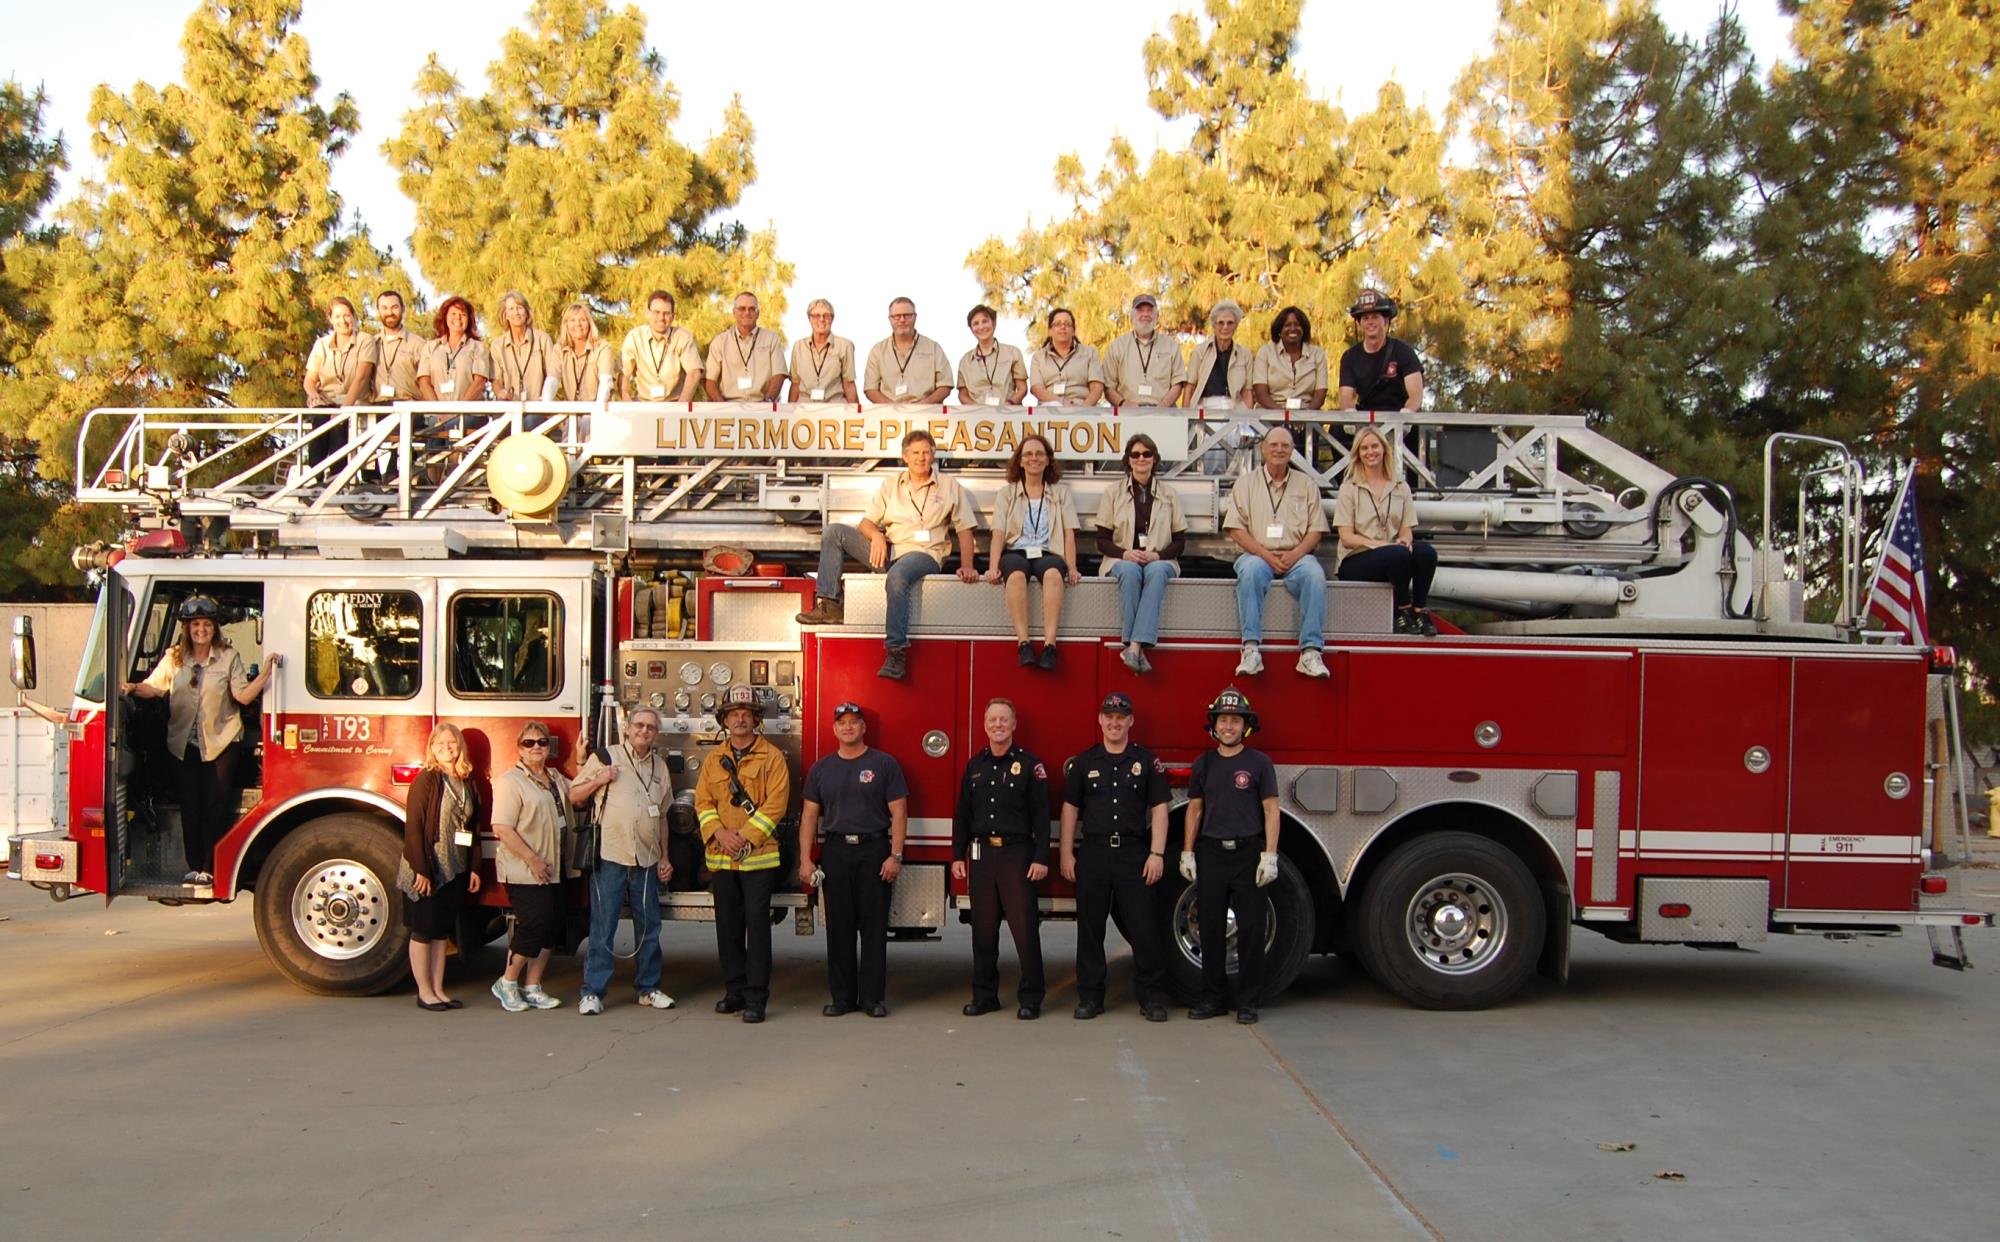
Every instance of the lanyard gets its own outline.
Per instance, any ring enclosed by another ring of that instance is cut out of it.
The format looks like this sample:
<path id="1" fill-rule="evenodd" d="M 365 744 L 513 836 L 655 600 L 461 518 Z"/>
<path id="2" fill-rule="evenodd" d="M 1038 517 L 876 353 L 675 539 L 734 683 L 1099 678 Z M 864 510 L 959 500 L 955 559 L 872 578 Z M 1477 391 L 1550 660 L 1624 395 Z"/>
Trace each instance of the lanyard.
<path id="1" fill-rule="evenodd" d="M 652 359 L 654 375 L 658 379 L 664 379 L 664 364 L 672 347 L 673 341 L 672 331 L 670 328 L 668 335 L 661 343 L 657 352 L 653 348 L 653 343 L 650 338 L 644 343 Z"/>
<path id="2" fill-rule="evenodd" d="M 399 333 L 394 339 L 394 344 L 383 358 L 381 364 L 381 370 L 386 377 L 392 375 L 396 358 L 405 338 Z M 385 333 L 378 337 L 378 351 L 381 346 L 381 342 L 388 339 Z"/>
<path id="3" fill-rule="evenodd" d="M 835 342 L 830 335 L 824 349 L 815 348 L 809 339 L 806 343 L 809 355 L 813 361 L 813 377 L 817 381 L 822 378 L 824 366 L 830 358 Z"/>
<path id="4" fill-rule="evenodd" d="M 1272 481 L 1267 468 L 1263 473 L 1267 499 L 1271 512 L 1271 522 L 1275 524 L 1281 521 L 1280 506 L 1289 488 L 1290 476 L 1288 472 L 1285 480 L 1279 483 L 1275 493 L 1272 489 Z"/>
<path id="5" fill-rule="evenodd" d="M 982 363 L 988 387 L 996 386 L 994 376 L 994 369 L 999 357 L 999 348 L 997 343 L 991 354 L 982 354 L 975 348 L 974 357 Z"/>
<path id="6" fill-rule="evenodd" d="M 1056 364 L 1056 375 L 1061 376 L 1065 375 L 1068 363 L 1076 358 L 1081 351 L 1079 347 L 1073 343 L 1069 354 Z M 1052 359 L 1056 357 L 1053 345 L 1045 346 L 1044 352 Z"/>
<path id="7" fill-rule="evenodd" d="M 1151 380 L 1151 360 L 1156 349 L 1158 339 L 1156 335 L 1142 344 L 1136 336 L 1133 338 L 1134 352 L 1138 353 L 1141 363 L 1141 377 Z"/>
<path id="8" fill-rule="evenodd" d="M 1389 538 L 1393 539 L 1400 533 L 1398 528 L 1389 522 L 1388 513 L 1384 506 L 1384 500 L 1394 500 L 1394 484 L 1392 483 L 1386 488 L 1383 496 L 1379 498 L 1364 477 L 1360 482 L 1360 491 L 1368 497 L 1377 521 L 1389 528 Z"/>
<path id="9" fill-rule="evenodd" d="M 445 371 L 445 379 L 455 379 L 456 360 L 464 351 L 470 343 L 469 338 L 460 344 L 456 350 L 451 349 L 447 342 L 445 351 L 447 359 Z"/>
<path id="10" fill-rule="evenodd" d="M 1043 524 L 1047 518 L 1048 496 L 1045 484 L 1043 498 L 1039 501 L 1027 497 L 1025 482 L 1021 490 L 1026 509 L 1024 533 L 1032 532 L 1043 534 L 1052 539 L 1053 530 Z"/>
<path id="11" fill-rule="evenodd" d="M 529 366 L 534 360 L 535 354 L 533 337 L 521 343 L 529 351 L 515 369 L 513 387 L 518 399 L 528 399 L 526 391 L 526 377 Z M 503 351 L 510 364 L 515 358 L 515 342 L 510 335 L 503 345 Z"/>
<path id="12" fill-rule="evenodd" d="M 651 787 L 656 769 L 656 755 L 650 752 L 646 775 L 641 775 L 636 760 L 631 751 L 629 744 L 621 744 L 636 779 L 640 781 L 642 790 L 649 800 L 651 796 Z"/>
<path id="13" fill-rule="evenodd" d="M 907 367 L 921 343 L 921 337 L 914 339 L 909 354 L 898 358 L 892 335 L 889 342 L 891 347 L 892 358 L 896 358 L 898 365 L 898 378 L 906 378 Z"/>
<path id="14" fill-rule="evenodd" d="M 328 354 L 333 366 L 335 379 L 338 384 L 345 384 L 347 364 L 358 339 L 350 336 L 346 350 L 341 350 L 331 333 L 328 338 Z"/>
<path id="15" fill-rule="evenodd" d="M 744 371 L 750 371 L 750 358 L 756 351 L 762 328 L 754 328 L 750 338 L 750 344 L 747 349 L 740 343 L 741 333 L 730 332 L 732 346 L 739 355 L 739 364 Z"/>
<path id="16" fill-rule="evenodd" d="M 571 399 L 583 399 L 582 392 L 583 381 L 593 361 L 587 345 L 580 357 L 573 349 L 569 351 L 571 358 L 569 365 L 571 377 Z"/>
<path id="17" fill-rule="evenodd" d="M 935 474 L 921 487 L 925 498 L 921 504 L 916 498 L 916 492 L 910 489 L 907 472 L 898 483 L 916 514 L 916 523 L 919 529 L 929 529 L 929 524 L 925 519 L 929 500 L 935 496 L 937 484 L 937 478 Z"/>

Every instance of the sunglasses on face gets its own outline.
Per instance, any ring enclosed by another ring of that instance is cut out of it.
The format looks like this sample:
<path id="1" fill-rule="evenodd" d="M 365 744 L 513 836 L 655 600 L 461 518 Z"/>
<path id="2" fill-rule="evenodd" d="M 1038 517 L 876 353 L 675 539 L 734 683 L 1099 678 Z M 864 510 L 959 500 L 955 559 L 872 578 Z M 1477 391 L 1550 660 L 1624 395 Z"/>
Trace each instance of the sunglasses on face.
<path id="1" fill-rule="evenodd" d="M 1156 458 L 1156 454 L 1150 451 L 1144 450 L 1136 450 L 1127 455 L 1129 459 L 1136 460 L 1144 459 L 1149 460 Z"/>
<path id="2" fill-rule="evenodd" d="M 518 743 L 522 749 L 545 748 L 551 744 L 551 739 L 543 737 L 525 739 Z"/>

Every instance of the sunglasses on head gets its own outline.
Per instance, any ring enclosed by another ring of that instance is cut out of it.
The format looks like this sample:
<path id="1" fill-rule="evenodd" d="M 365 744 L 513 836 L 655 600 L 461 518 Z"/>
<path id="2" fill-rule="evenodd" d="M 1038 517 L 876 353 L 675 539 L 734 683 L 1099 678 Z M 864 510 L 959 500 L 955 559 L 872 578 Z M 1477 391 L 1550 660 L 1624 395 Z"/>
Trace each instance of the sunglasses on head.
<path id="1" fill-rule="evenodd" d="M 518 744 L 522 748 L 544 748 L 550 746 L 552 739 L 544 737 L 522 739 Z"/>

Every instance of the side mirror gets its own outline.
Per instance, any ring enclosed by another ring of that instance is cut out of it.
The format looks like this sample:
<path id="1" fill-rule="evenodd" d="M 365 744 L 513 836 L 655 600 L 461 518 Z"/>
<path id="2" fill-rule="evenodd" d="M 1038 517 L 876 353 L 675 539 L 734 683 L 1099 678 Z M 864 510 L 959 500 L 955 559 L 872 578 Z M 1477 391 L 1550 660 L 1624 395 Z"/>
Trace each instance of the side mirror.
<path id="1" fill-rule="evenodd" d="M 37 671 L 36 650 L 31 617 L 19 614 L 14 620 L 10 652 L 10 680 L 18 690 L 26 691 L 35 689 L 37 685 Z"/>

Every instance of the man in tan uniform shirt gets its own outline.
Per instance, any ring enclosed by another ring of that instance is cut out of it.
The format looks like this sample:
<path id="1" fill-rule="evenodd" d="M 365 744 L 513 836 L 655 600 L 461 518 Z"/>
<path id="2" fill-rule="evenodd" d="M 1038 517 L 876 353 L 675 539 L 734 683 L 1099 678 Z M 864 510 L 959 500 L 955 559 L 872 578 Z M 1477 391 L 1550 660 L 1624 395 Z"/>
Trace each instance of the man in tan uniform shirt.
<path id="1" fill-rule="evenodd" d="M 777 401 L 787 374 L 784 340 L 779 333 L 759 326 L 760 305 L 755 295 L 746 291 L 738 294 L 733 305 L 734 326 L 715 337 L 709 346 L 704 374 L 706 391 L 710 401 Z"/>
<path id="2" fill-rule="evenodd" d="M 952 389 L 953 375 L 951 363 L 940 344 L 916 333 L 916 312 L 912 299 L 901 297 L 892 300 L 888 312 L 893 334 L 871 348 L 864 374 L 864 390 L 868 400 L 880 404 L 938 404 L 944 402 Z"/>
<path id="3" fill-rule="evenodd" d="M 656 289 L 647 299 L 647 325 L 630 330 L 624 339 L 621 351 L 621 399 L 628 401 L 667 401 L 690 402 L 696 398 L 703 364 L 691 332 L 674 324 L 676 304 L 672 293 Z"/>
<path id="4" fill-rule="evenodd" d="M 404 331 L 405 306 L 403 296 L 396 290 L 384 290 L 375 298 L 375 311 L 381 330 L 364 338 L 356 372 L 351 383 L 349 403 L 385 402 L 417 399 L 419 395 L 417 375 L 425 343 L 421 338 Z"/>
<path id="5" fill-rule="evenodd" d="M 1187 383 L 1178 341 L 1157 334 L 1157 299 L 1151 293 L 1141 293 L 1131 301 L 1132 330 L 1114 339 L 1106 349 L 1103 362 L 1106 379 L 1105 400 L 1115 406 L 1168 407 L 1177 405 Z"/>
<path id="6" fill-rule="evenodd" d="M 1237 480 L 1224 513 L 1224 529 L 1243 550 L 1235 564 L 1239 618 L 1243 647 L 1236 673 L 1244 677 L 1262 673 L 1262 613 L 1269 586 L 1279 580 L 1298 603 L 1300 652 L 1296 671 L 1321 680 L 1329 675 L 1320 652 L 1326 604 L 1326 577 L 1313 550 L 1330 528 L 1317 486 L 1309 476 L 1290 468 L 1295 446 L 1291 433 L 1281 425 L 1268 430 L 1260 448 L 1261 466 Z"/>

